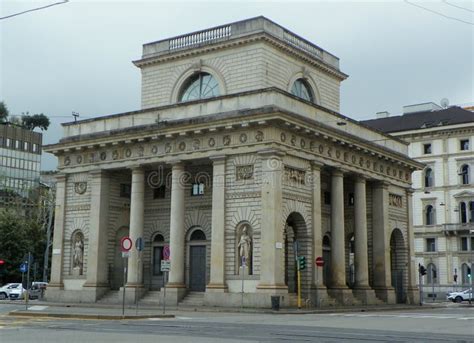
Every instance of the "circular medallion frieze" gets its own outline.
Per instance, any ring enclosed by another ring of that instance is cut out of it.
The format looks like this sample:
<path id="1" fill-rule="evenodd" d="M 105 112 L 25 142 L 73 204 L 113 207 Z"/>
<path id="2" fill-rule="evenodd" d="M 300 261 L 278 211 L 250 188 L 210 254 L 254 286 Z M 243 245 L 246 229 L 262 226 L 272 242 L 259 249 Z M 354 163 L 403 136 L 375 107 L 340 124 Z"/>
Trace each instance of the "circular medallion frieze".
<path id="1" fill-rule="evenodd" d="M 180 151 L 184 151 L 186 148 L 186 143 L 184 142 L 180 142 L 178 146 L 178 147 Z"/>
<path id="2" fill-rule="evenodd" d="M 100 158 L 102 161 L 106 160 L 107 156 L 107 153 L 104 151 L 100 153 Z"/>
<path id="3" fill-rule="evenodd" d="M 209 137 L 208 143 L 209 147 L 214 147 L 215 145 L 215 139 L 211 137 L 210 139 Z"/>
<path id="4" fill-rule="evenodd" d="M 116 150 L 115 149 L 112 153 L 112 158 L 113 160 L 117 160 L 119 157 L 119 152 Z"/>
<path id="5" fill-rule="evenodd" d="M 318 150 L 321 155 L 324 151 L 324 146 L 323 145 L 319 145 L 319 146 Z"/>
<path id="6" fill-rule="evenodd" d="M 263 141 L 264 137 L 264 135 L 262 131 L 257 131 L 257 132 L 255 136 L 256 141 L 259 142 Z"/>
<path id="7" fill-rule="evenodd" d="M 79 164 L 81 164 L 83 159 L 82 156 L 83 155 L 78 155 L 76 158 L 76 162 Z"/>
<path id="8" fill-rule="evenodd" d="M 281 141 L 284 142 L 286 141 L 286 134 L 282 132 L 280 136 Z"/>
<path id="9" fill-rule="evenodd" d="M 166 153 L 170 153 L 172 149 L 172 148 L 170 143 L 166 143 L 165 146 L 165 151 Z"/>
<path id="10" fill-rule="evenodd" d="M 68 166 L 69 164 L 70 166 L 71 161 L 69 156 L 68 156 L 66 157 L 65 157 L 64 161 L 64 165 Z"/>
<path id="11" fill-rule="evenodd" d="M 199 139 L 194 139 L 192 145 L 194 150 L 199 150 L 200 148 L 201 143 Z"/>
<path id="12" fill-rule="evenodd" d="M 126 157 L 130 157 L 132 153 L 131 149 L 127 148 L 125 151 L 125 155 Z"/>
<path id="13" fill-rule="evenodd" d="M 153 154 L 157 154 L 158 150 L 158 146 L 157 145 L 153 145 L 152 149 L 151 147 L 151 151 Z"/>
<path id="14" fill-rule="evenodd" d="M 87 188 L 87 183 L 85 182 L 76 182 L 74 185 L 75 192 L 78 194 L 84 194 L 86 192 Z"/>
<path id="15" fill-rule="evenodd" d="M 292 135 L 291 138 L 290 142 L 291 142 L 292 145 L 296 145 L 296 136 Z"/>
<path id="16" fill-rule="evenodd" d="M 354 155 L 352 155 L 352 163 L 355 164 L 357 160 L 356 156 Z"/>
<path id="17" fill-rule="evenodd" d="M 305 140 L 303 138 L 302 140 L 301 138 L 300 143 L 301 148 L 305 148 L 306 144 Z"/>
<path id="18" fill-rule="evenodd" d="M 243 133 L 242 133 L 239 138 L 240 142 L 242 143 L 246 143 L 247 139 L 247 134 Z"/>
<path id="19" fill-rule="evenodd" d="M 139 146 L 137 149 L 137 155 L 140 157 L 144 156 L 144 148 L 143 146 Z"/>

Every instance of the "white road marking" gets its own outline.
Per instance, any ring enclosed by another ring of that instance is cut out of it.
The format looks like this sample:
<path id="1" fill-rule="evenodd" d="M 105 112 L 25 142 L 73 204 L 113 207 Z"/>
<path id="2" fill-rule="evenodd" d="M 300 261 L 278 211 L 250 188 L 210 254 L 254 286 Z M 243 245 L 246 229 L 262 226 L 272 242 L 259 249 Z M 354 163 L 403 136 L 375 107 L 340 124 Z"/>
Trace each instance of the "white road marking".
<path id="1" fill-rule="evenodd" d="M 459 315 L 436 315 L 414 314 L 330 314 L 330 316 L 351 317 L 360 317 L 367 318 L 365 317 L 396 318 L 400 318 L 421 319 L 443 319 L 466 320 L 474 320 L 474 317 L 466 317 Z"/>
<path id="2" fill-rule="evenodd" d="M 48 306 L 44 306 L 36 305 L 34 306 L 32 306 L 28 308 L 29 310 L 36 311 L 42 311 L 48 308 Z"/>

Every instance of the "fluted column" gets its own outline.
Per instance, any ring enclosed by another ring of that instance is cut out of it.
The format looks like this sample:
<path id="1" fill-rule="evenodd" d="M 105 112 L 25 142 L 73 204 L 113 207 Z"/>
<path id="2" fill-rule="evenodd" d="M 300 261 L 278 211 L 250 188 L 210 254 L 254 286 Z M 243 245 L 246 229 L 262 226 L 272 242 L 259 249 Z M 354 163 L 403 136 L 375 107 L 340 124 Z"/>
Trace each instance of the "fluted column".
<path id="1" fill-rule="evenodd" d="M 107 245 L 107 240 L 109 201 L 109 178 L 106 172 L 101 170 L 95 170 L 90 172 L 90 181 L 91 203 L 89 229 L 89 241 L 87 255 L 87 280 L 84 286 L 93 293 L 93 299 L 96 300 L 103 295 L 108 287 L 108 281 L 107 249 L 103 248 Z"/>
<path id="2" fill-rule="evenodd" d="M 261 248 L 260 271 L 260 282 L 256 289 L 262 291 L 277 292 L 283 292 L 288 291 L 284 281 L 285 271 L 283 265 L 284 258 L 283 239 L 283 224 L 281 216 L 282 210 L 282 172 L 283 174 L 282 152 L 275 150 L 267 150 L 259 153 L 262 159 L 262 169 L 261 180 L 262 184 L 261 193 L 261 205 L 262 209 L 261 218 Z"/>
<path id="3" fill-rule="evenodd" d="M 225 156 L 220 156 L 212 158 L 213 164 L 212 204 L 212 229 L 211 252 L 210 283 L 206 286 L 208 291 L 223 291 L 226 289 L 225 280 L 225 269 L 224 271 L 225 261 L 225 162 L 226 164 Z"/>
<path id="4" fill-rule="evenodd" d="M 143 285 L 143 275 L 139 271 L 138 260 L 139 256 L 135 246 L 135 242 L 138 237 L 143 237 L 144 215 L 144 202 L 145 180 L 145 171 L 140 167 L 133 167 L 132 171 L 131 198 L 130 207 L 130 238 L 134 245 L 130 252 L 130 256 L 128 260 L 128 265 L 127 286 L 134 286 L 139 287 Z"/>
<path id="5" fill-rule="evenodd" d="M 66 196 L 66 182 L 67 178 L 65 174 L 60 174 L 56 176 L 56 192 L 55 211 L 54 224 L 53 243 L 52 256 L 51 269 L 50 282 L 48 286 L 48 292 L 54 288 L 61 289 L 63 286 L 63 268 L 64 246 L 64 224 L 65 218 Z"/>
<path id="6" fill-rule="evenodd" d="M 355 288 L 361 289 L 365 289 L 369 288 L 368 267 L 368 254 L 367 231 L 366 187 L 366 179 L 358 175 L 355 180 L 354 185 L 354 219 L 355 227 L 354 232 L 355 254 Z"/>
<path id="7" fill-rule="evenodd" d="M 184 288 L 184 259 L 185 241 L 184 214 L 185 210 L 184 205 L 185 188 L 184 179 L 184 165 L 180 162 L 175 162 L 172 166 L 172 179 L 170 221 L 170 253 L 171 268 L 169 274 L 168 286 L 176 288 Z"/>
<path id="8" fill-rule="evenodd" d="M 331 288 L 347 288 L 346 283 L 345 256 L 345 248 L 344 197 L 343 186 L 344 178 L 343 173 L 339 170 L 335 169 L 332 171 L 331 182 L 331 260 L 331 275 L 332 283 Z"/>

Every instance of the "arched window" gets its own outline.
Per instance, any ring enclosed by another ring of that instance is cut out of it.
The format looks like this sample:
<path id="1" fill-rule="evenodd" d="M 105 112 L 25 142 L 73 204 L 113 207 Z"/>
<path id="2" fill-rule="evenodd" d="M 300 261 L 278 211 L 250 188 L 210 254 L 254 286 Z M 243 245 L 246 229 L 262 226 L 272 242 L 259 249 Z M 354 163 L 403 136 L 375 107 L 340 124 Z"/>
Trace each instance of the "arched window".
<path id="1" fill-rule="evenodd" d="M 460 215 L 461 223 L 467 223 L 467 211 L 466 204 L 465 202 L 461 202 L 460 205 Z"/>
<path id="2" fill-rule="evenodd" d="M 425 187 L 433 187 L 434 182 L 433 181 L 433 170 L 431 168 L 427 168 L 425 171 L 425 175 L 424 180 Z"/>
<path id="3" fill-rule="evenodd" d="M 471 269 L 468 265 L 467 263 L 463 263 L 461 268 L 462 276 L 462 284 L 469 284 L 470 282 L 470 280 L 468 276 L 469 275 L 471 274 Z"/>
<path id="4" fill-rule="evenodd" d="M 164 238 L 163 235 L 159 234 L 156 234 L 153 240 L 153 242 L 164 242 Z"/>
<path id="5" fill-rule="evenodd" d="M 301 98 L 305 100 L 313 102 L 314 98 L 313 93 L 310 86 L 309 86 L 308 82 L 301 78 L 295 81 L 292 86 L 291 91 L 292 94 Z"/>
<path id="6" fill-rule="evenodd" d="M 434 209 L 432 205 L 427 205 L 429 206 L 426 206 L 426 225 L 433 225 L 435 224 Z"/>
<path id="7" fill-rule="evenodd" d="M 201 241 L 206 240 L 206 237 L 203 231 L 201 230 L 196 230 L 191 234 L 190 239 L 190 241 Z"/>
<path id="8" fill-rule="evenodd" d="M 205 72 L 201 72 L 193 75 L 185 82 L 179 97 L 180 101 L 188 101 L 208 98 L 220 95 L 219 84 L 217 80 L 211 75 Z"/>
<path id="9" fill-rule="evenodd" d="M 153 276 L 160 276 L 163 274 L 161 270 L 161 262 L 163 258 L 163 252 L 164 244 L 165 240 L 163 235 L 158 233 L 153 238 L 152 246 L 153 262 Z"/>
<path id="10" fill-rule="evenodd" d="M 427 267 L 427 283 L 430 284 L 436 284 L 438 281 L 437 275 L 437 271 L 436 267 L 433 263 L 429 263 Z"/>
<path id="11" fill-rule="evenodd" d="M 469 166 L 467 165 L 463 165 L 460 170 L 461 180 L 462 184 L 469 184 Z"/>

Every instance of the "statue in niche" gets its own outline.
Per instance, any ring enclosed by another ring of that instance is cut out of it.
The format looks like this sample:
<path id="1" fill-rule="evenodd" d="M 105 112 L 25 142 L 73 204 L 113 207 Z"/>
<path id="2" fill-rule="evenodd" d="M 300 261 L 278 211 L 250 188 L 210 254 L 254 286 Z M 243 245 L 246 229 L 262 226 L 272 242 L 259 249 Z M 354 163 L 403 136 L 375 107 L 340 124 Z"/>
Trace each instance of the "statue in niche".
<path id="1" fill-rule="evenodd" d="M 239 241 L 237 246 L 239 253 L 239 266 L 242 266 L 242 257 L 245 257 L 245 260 L 246 268 L 245 272 L 248 276 L 251 266 L 251 258 L 252 240 L 248 233 L 249 226 L 248 225 L 244 225 L 241 232 Z"/>
<path id="2" fill-rule="evenodd" d="M 83 260 L 84 246 L 83 239 L 81 234 L 77 234 L 73 243 L 73 275 L 82 275 L 83 267 Z"/>

